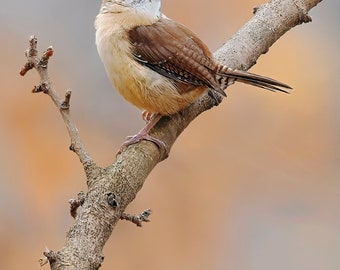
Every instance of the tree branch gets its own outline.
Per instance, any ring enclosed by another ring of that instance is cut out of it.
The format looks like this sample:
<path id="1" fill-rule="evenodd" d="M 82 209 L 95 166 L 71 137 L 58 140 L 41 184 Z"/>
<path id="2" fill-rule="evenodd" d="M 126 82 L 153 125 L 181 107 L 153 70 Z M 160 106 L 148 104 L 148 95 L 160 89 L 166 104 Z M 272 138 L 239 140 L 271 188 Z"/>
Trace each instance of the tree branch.
<path id="1" fill-rule="evenodd" d="M 93 162 L 92 160 L 86 151 L 85 147 L 81 141 L 78 130 L 72 120 L 69 109 L 70 107 L 70 102 L 71 92 L 72 91 L 68 90 L 65 95 L 65 99 L 63 100 L 59 97 L 53 87 L 52 83 L 49 78 L 48 71 L 48 63 L 49 59 L 53 56 L 54 52 L 52 47 L 49 47 L 43 54 L 41 58 L 38 57 L 37 43 L 37 39 L 34 35 L 29 38 L 29 49 L 25 53 L 27 58 L 27 62 L 21 70 L 19 75 L 23 76 L 30 70 L 34 68 L 39 73 L 41 81 L 39 85 L 34 87 L 32 91 L 33 93 L 37 93 L 42 92 L 50 96 L 50 97 L 59 110 L 65 123 L 67 129 L 71 140 L 71 144 L 70 149 L 75 152 L 78 156 L 83 166 L 90 166 Z"/>
<path id="2" fill-rule="evenodd" d="M 139 224 L 139 222 L 148 220 L 148 215 L 131 216 L 124 213 L 125 208 L 135 197 L 137 193 L 142 187 L 146 178 L 153 168 L 164 158 L 157 147 L 152 143 L 146 141 L 130 146 L 120 155 L 114 163 L 105 168 L 98 167 L 87 153 L 80 139 L 79 132 L 70 117 L 69 111 L 70 91 L 66 95 L 65 100 L 61 100 L 56 94 L 48 77 L 47 68 L 48 59 L 54 54 L 52 48 L 47 49 L 40 60 L 37 56 L 36 37 L 30 37 L 30 48 L 26 53 L 28 60 L 19 74 L 24 75 L 34 67 L 40 75 L 41 79 L 39 86 L 34 88 L 34 92 L 44 92 L 50 96 L 62 115 L 71 139 L 71 148 L 78 156 L 84 167 L 87 177 L 88 192 L 71 201 L 71 213 L 75 220 L 67 235 L 65 246 L 58 253 L 47 249 L 44 253 L 52 269 L 99 269 L 103 260 L 102 250 L 117 222 L 121 219 L 127 219 Z M 273 0 L 255 9 L 255 16 L 238 31 L 226 44 L 215 53 L 215 57 L 223 63 L 231 68 L 247 70 L 254 64 L 260 55 L 267 52 L 272 44 L 291 28 L 302 23 L 311 21 L 308 11 L 322 0 Z M 177 114 L 170 117 L 163 117 L 151 132 L 153 136 L 162 139 L 170 149 L 179 135 L 198 115 L 214 106 L 216 102 L 206 95 L 190 106 Z M 41 259 L 42 264 L 47 260 Z"/>
<path id="3" fill-rule="evenodd" d="M 142 222 L 149 222 L 149 216 L 150 216 L 152 212 L 151 209 L 148 209 L 143 211 L 138 215 L 132 215 L 125 213 L 122 214 L 121 217 L 122 220 L 126 220 L 131 222 L 135 224 L 139 227 L 142 227 Z"/>

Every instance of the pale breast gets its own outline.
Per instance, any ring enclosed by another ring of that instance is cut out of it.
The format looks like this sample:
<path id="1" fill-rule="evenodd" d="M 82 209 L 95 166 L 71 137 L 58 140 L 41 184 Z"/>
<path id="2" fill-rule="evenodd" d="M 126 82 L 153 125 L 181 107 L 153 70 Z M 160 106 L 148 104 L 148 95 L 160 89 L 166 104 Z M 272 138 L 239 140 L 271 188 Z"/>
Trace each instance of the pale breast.
<path id="1" fill-rule="evenodd" d="M 183 95 L 177 90 L 176 85 L 173 81 L 154 71 L 149 68 L 142 65 L 132 58 L 131 45 L 128 40 L 126 30 L 112 20 L 104 14 L 99 14 L 96 20 L 96 43 L 99 55 L 103 63 L 109 79 L 116 90 L 128 101 L 140 109 L 146 110 L 152 113 L 159 113 L 165 115 L 174 114 L 195 100 L 200 93 L 192 93 Z"/>

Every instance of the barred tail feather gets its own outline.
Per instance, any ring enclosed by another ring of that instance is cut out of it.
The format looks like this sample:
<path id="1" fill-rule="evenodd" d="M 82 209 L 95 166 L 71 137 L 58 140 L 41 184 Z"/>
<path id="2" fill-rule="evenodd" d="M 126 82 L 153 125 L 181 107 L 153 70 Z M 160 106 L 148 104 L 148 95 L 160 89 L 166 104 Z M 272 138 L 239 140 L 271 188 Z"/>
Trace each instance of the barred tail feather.
<path id="1" fill-rule="evenodd" d="M 290 93 L 292 88 L 289 85 L 267 77 L 239 70 L 234 70 L 227 68 L 223 66 L 219 71 L 216 76 L 217 76 L 217 80 L 221 83 L 221 88 L 225 88 L 235 80 L 244 83 L 248 84 L 268 90 L 276 92 L 277 91 L 285 92 L 286 93 Z"/>

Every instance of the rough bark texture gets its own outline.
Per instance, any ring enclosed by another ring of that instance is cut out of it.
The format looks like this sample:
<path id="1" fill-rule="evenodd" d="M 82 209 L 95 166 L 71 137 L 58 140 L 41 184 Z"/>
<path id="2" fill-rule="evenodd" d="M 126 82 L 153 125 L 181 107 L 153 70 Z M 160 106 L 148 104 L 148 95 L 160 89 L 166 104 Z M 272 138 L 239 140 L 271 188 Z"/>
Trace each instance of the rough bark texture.
<path id="1" fill-rule="evenodd" d="M 71 138 L 71 148 L 79 157 L 87 176 L 88 192 L 71 202 L 71 213 L 75 217 L 75 221 L 67 234 L 65 246 L 59 251 L 55 252 L 47 250 L 43 254 L 47 257 L 42 260 L 42 264 L 48 261 L 52 269 L 99 269 L 103 261 L 102 251 L 116 224 L 122 218 L 136 220 L 142 216 L 132 218 L 123 213 L 129 203 L 133 201 L 137 193 L 141 189 L 146 178 L 157 163 L 166 158 L 153 143 L 143 141 L 130 147 L 119 156 L 115 162 L 106 168 L 102 168 L 96 165 L 86 152 L 84 145 L 81 143 L 78 131 L 69 116 L 69 107 L 70 91 L 66 95 L 65 100 L 59 99 L 48 77 L 47 68 L 48 58 L 54 53 L 50 47 L 44 54 L 42 58 L 37 58 L 36 39 L 31 36 L 30 43 L 30 49 L 26 53 L 28 61 L 20 73 L 23 75 L 32 68 L 36 68 L 41 77 L 40 85 L 34 88 L 34 92 L 44 92 L 50 96 L 58 108 L 65 122 Z M 225 64 L 232 68 L 247 70 L 256 63 L 257 58 L 262 54 L 267 52 L 270 46 L 286 32 L 293 27 L 302 23 L 311 21 L 308 11 L 322 0 L 274 0 L 255 9 L 255 16 L 239 30 L 228 42 L 215 53 L 215 57 Z M 169 147 L 169 151 L 178 136 L 198 115 L 214 106 L 215 102 L 208 96 L 204 96 L 185 110 L 171 117 L 163 117 L 152 131 L 153 136 L 162 139 Z"/>

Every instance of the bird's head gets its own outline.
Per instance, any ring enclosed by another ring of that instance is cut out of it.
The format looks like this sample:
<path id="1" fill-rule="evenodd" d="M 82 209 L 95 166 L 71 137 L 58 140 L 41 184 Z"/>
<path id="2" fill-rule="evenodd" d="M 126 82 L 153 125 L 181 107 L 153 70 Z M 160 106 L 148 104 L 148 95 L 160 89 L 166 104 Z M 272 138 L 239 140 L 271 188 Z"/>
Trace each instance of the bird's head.
<path id="1" fill-rule="evenodd" d="M 161 1 L 159 0 L 103 0 L 102 3 L 101 10 L 100 8 L 100 13 L 121 13 L 125 12 L 132 11 L 132 10 L 138 14 L 154 18 L 158 18 L 162 16 L 160 9 L 161 7 Z"/>

